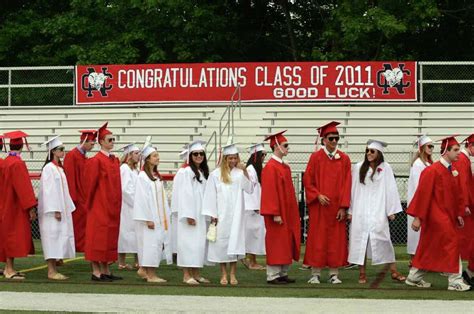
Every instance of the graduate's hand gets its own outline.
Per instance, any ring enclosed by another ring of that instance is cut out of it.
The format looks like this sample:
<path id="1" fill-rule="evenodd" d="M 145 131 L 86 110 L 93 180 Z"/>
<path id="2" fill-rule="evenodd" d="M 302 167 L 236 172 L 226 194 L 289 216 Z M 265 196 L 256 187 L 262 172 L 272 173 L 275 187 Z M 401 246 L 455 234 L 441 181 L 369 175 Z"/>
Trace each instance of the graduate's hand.
<path id="1" fill-rule="evenodd" d="M 278 224 L 282 225 L 283 224 L 282 217 L 280 216 L 273 216 L 273 221 Z"/>
<path id="2" fill-rule="evenodd" d="M 388 215 L 388 219 L 391 221 L 395 220 L 395 215 L 393 214 L 389 216 Z"/>
<path id="3" fill-rule="evenodd" d="M 421 222 L 419 218 L 417 217 L 415 217 L 413 222 L 412 223 L 411 227 L 413 231 L 417 232 L 419 231 L 421 226 Z"/>
<path id="4" fill-rule="evenodd" d="M 346 215 L 346 210 L 342 208 L 341 207 L 338 211 L 338 212 L 336 217 L 337 221 L 341 221 L 345 219 Z"/>
<path id="5" fill-rule="evenodd" d="M 459 228 L 463 228 L 464 226 L 464 221 L 462 217 L 460 216 L 457 217 L 458 222 L 458 226 Z"/>
<path id="6" fill-rule="evenodd" d="M 465 211 L 466 216 L 470 216 L 472 213 L 469 207 L 466 206 Z"/>
<path id="7" fill-rule="evenodd" d="M 325 206 L 329 205 L 330 201 L 330 200 L 327 196 L 320 194 L 319 196 L 318 194 L 318 199 L 321 205 Z"/>
<path id="8" fill-rule="evenodd" d="M 347 214 L 347 219 L 350 223 L 352 219 L 352 214 Z"/>
<path id="9" fill-rule="evenodd" d="M 154 230 L 155 229 L 155 225 L 154 222 L 150 221 L 145 222 L 147 223 L 147 227 L 150 229 Z"/>
<path id="10" fill-rule="evenodd" d="M 30 209 L 29 213 L 30 221 L 33 221 L 37 219 L 37 217 L 36 212 L 34 208 L 33 208 L 31 209 Z"/>
<path id="11" fill-rule="evenodd" d="M 55 212 L 55 219 L 59 221 L 61 221 L 61 212 Z"/>
<path id="12" fill-rule="evenodd" d="M 191 218 L 187 218 L 187 221 L 188 225 L 194 226 L 196 225 L 196 221 L 195 220 Z"/>

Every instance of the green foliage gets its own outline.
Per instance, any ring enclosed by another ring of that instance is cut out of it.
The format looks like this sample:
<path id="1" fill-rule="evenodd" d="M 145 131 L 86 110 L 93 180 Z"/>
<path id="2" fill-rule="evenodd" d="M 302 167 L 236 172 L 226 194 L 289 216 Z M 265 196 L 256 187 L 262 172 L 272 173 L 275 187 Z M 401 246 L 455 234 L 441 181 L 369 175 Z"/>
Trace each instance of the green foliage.
<path id="1" fill-rule="evenodd" d="M 391 0 L 367 1 L 358 0 L 294 1 L 283 0 L 271 1 L 239 0 L 207 1 L 169 0 L 89 0 L 50 1 L 44 0 L 19 0 L 3 2 L 0 12 L 0 66 L 137 63 L 264 61 L 384 60 L 393 59 L 437 60 L 472 60 L 474 56 L 473 23 L 474 6 L 471 1 L 422 0 L 412 1 Z"/>

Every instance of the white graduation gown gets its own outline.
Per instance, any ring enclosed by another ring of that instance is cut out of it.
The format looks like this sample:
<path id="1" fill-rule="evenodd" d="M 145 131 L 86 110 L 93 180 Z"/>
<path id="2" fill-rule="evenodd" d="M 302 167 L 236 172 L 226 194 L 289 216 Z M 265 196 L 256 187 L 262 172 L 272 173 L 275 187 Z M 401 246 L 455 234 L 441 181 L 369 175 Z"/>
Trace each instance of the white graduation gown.
<path id="1" fill-rule="evenodd" d="M 177 227 L 178 231 L 177 248 L 177 265 L 181 267 L 185 267 L 202 268 L 206 261 L 207 245 L 207 238 L 206 240 L 207 229 L 206 216 L 202 215 L 202 202 L 207 181 L 204 177 L 203 173 L 200 174 L 201 184 L 195 178 L 195 174 L 189 166 L 184 169 L 178 185 L 179 191 L 179 203 L 177 216 L 178 218 Z M 197 223 L 193 226 L 187 223 L 187 218 L 192 218 Z"/>
<path id="2" fill-rule="evenodd" d="M 137 249 L 139 265 L 143 267 L 158 267 L 161 260 L 166 260 L 168 264 L 172 264 L 172 255 L 170 245 L 170 231 L 169 227 L 170 219 L 170 212 L 169 207 L 162 182 L 158 179 L 155 181 L 150 180 L 145 172 L 141 171 L 136 182 L 136 187 L 133 214 L 137 239 Z M 146 221 L 152 221 L 155 225 L 155 229 L 148 229 Z"/>
<path id="3" fill-rule="evenodd" d="M 135 231 L 135 222 L 133 219 L 133 211 L 135 191 L 135 186 L 139 171 L 130 169 L 129 165 L 125 163 L 120 166 L 122 193 L 122 202 L 120 220 L 120 226 L 118 244 L 118 253 L 137 253 L 137 241 Z"/>
<path id="4" fill-rule="evenodd" d="M 266 255 L 265 246 L 265 225 L 264 218 L 256 211 L 260 211 L 261 193 L 261 186 L 258 180 L 257 173 L 253 165 L 249 165 L 247 168 L 250 180 L 253 184 L 254 188 L 252 193 L 244 192 L 245 208 L 245 219 L 246 249 L 246 253 L 258 255 Z"/>
<path id="5" fill-rule="evenodd" d="M 413 164 L 410 170 L 410 175 L 408 180 L 407 203 L 407 207 L 409 206 L 418 186 L 420 176 L 423 170 L 430 164 L 426 164 L 418 157 Z M 421 232 L 416 232 L 412 230 L 411 226 L 413 222 L 414 217 L 407 215 L 407 253 L 413 255 L 415 254 L 418 244 Z"/>
<path id="6" fill-rule="evenodd" d="M 38 217 L 41 236 L 42 247 L 45 259 L 54 259 L 75 258 L 75 243 L 72 216 L 72 212 L 76 209 L 70 196 L 66 177 L 63 169 L 50 162 L 43 169 L 40 181 L 40 187 L 38 197 Z M 61 212 L 61 222 L 55 218 L 55 212 Z"/>
<path id="7" fill-rule="evenodd" d="M 231 177 L 232 183 L 228 184 L 224 184 L 221 180 L 221 174 L 220 169 L 214 170 L 209 176 L 204 195 L 202 209 L 202 214 L 211 217 L 218 218 L 217 229 L 217 238 L 216 242 L 209 242 L 208 256 L 207 259 L 211 262 L 219 263 L 234 262 L 245 256 L 245 225 L 244 212 L 245 208 L 243 192 L 253 193 L 253 184 L 246 178 L 241 169 L 235 168 L 231 170 Z"/>
<path id="8" fill-rule="evenodd" d="M 170 241 L 171 245 L 171 250 L 173 254 L 177 254 L 178 229 L 178 216 L 179 200 L 181 199 L 180 194 L 180 188 L 179 190 L 181 179 L 183 176 L 185 168 L 180 168 L 176 173 L 173 179 L 172 193 L 171 198 L 171 237 Z"/>
<path id="9" fill-rule="evenodd" d="M 395 262 L 395 258 L 394 249 L 391 241 L 388 216 L 401 212 L 402 210 L 400 199 L 393 171 L 390 165 L 385 162 L 378 166 L 377 171 L 372 181 L 370 177 L 373 171 L 370 167 L 366 175 L 365 184 L 361 184 L 359 180 L 359 173 L 362 161 L 353 167 L 352 174 L 352 182 L 351 205 L 348 212 L 353 215 L 350 230 L 349 258 L 348 259 L 349 263 L 363 265 L 366 252 L 368 258 L 372 259 L 372 265 L 383 264 Z"/>

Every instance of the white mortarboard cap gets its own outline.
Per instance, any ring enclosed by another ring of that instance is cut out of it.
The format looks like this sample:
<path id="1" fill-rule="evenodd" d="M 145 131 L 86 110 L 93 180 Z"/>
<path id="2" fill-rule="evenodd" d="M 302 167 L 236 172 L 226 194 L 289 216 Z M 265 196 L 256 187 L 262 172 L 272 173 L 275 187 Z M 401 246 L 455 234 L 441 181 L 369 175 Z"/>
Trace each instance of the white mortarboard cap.
<path id="1" fill-rule="evenodd" d="M 150 145 L 151 146 L 144 147 L 141 152 L 142 158 L 144 161 L 151 153 L 152 155 L 152 153 L 157 151 L 155 147 L 153 147 Z"/>
<path id="2" fill-rule="evenodd" d="M 234 144 L 229 144 L 222 147 L 222 155 L 226 156 L 227 155 L 231 155 L 240 153 L 236 145 L 238 143 L 232 143 Z"/>
<path id="3" fill-rule="evenodd" d="M 188 154 L 188 150 L 187 148 L 185 149 L 181 152 L 179 154 L 179 158 L 184 161 L 188 160 L 187 159 Z"/>
<path id="4" fill-rule="evenodd" d="M 265 151 L 264 144 L 262 143 L 259 143 L 252 145 L 247 148 L 249 153 L 252 154 L 256 153 L 260 151 Z"/>
<path id="5" fill-rule="evenodd" d="M 191 153 L 194 151 L 204 151 L 205 149 L 205 147 L 206 141 L 202 140 L 196 140 L 190 143 L 189 142 L 188 149 L 189 153 Z"/>
<path id="6" fill-rule="evenodd" d="M 47 150 L 50 151 L 57 147 L 58 147 L 64 144 L 59 140 L 60 135 L 56 136 L 55 136 L 42 144 L 40 145 L 45 146 L 46 146 Z"/>
<path id="7" fill-rule="evenodd" d="M 431 138 L 426 135 L 421 135 L 417 140 L 417 144 L 418 148 L 420 148 L 424 145 L 428 143 L 433 142 Z"/>
<path id="8" fill-rule="evenodd" d="M 383 153 L 384 152 L 384 148 L 388 146 L 389 145 L 385 142 L 378 140 L 369 139 L 367 143 L 369 149 L 375 149 Z"/>
<path id="9" fill-rule="evenodd" d="M 139 147 L 136 146 L 134 141 L 134 143 L 131 143 L 121 148 L 123 151 L 125 155 L 126 155 L 132 152 L 136 151 L 140 151 Z"/>

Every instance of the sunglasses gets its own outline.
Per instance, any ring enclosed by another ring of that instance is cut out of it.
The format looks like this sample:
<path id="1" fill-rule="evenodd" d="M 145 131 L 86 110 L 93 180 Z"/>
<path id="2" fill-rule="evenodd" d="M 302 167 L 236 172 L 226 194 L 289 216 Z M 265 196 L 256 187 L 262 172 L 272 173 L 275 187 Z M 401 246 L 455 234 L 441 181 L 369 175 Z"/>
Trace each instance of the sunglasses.
<path id="1" fill-rule="evenodd" d="M 205 155 L 205 153 L 203 152 L 194 152 L 193 151 L 192 156 L 196 157 L 200 156 L 204 157 Z"/>
<path id="2" fill-rule="evenodd" d="M 430 149 L 434 149 L 434 145 L 428 145 L 426 146 Z"/>
<path id="3" fill-rule="evenodd" d="M 337 136 L 335 137 L 327 137 L 327 140 L 331 142 L 334 141 L 338 142 L 340 139 L 341 138 Z"/>
<path id="4" fill-rule="evenodd" d="M 371 152 L 369 153 L 374 154 L 376 153 L 376 150 L 374 149 L 366 149 L 366 153 L 367 153 Z"/>
<path id="5" fill-rule="evenodd" d="M 61 151 L 61 152 L 65 150 L 65 147 L 61 146 L 62 147 L 58 147 L 53 150 L 60 151 Z"/>
<path id="6" fill-rule="evenodd" d="M 281 145 L 282 147 L 287 148 L 289 147 L 289 144 L 288 143 L 284 143 L 286 144 Z"/>
<path id="7" fill-rule="evenodd" d="M 113 137 L 111 139 L 110 137 L 107 141 L 108 143 L 115 142 L 116 139 Z"/>

